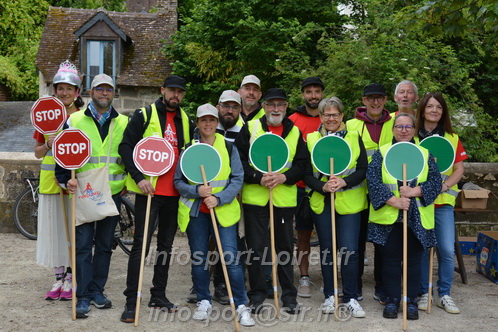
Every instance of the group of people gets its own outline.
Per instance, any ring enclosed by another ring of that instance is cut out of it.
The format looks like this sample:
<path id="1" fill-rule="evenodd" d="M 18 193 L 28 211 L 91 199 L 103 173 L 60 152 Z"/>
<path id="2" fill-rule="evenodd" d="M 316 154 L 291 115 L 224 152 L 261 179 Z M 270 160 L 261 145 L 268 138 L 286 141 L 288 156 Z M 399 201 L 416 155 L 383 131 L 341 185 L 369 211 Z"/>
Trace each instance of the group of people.
<path id="1" fill-rule="evenodd" d="M 418 310 L 426 310 L 428 303 L 428 248 L 437 246 L 439 253 L 439 271 L 437 305 L 452 313 L 460 312 L 450 295 L 453 277 L 454 205 L 466 155 L 458 136 L 453 132 L 445 99 L 438 93 L 427 93 L 415 108 L 419 93 L 413 81 L 402 81 L 397 85 L 394 98 L 400 109 L 394 113 L 386 111 L 387 94 L 383 85 L 373 83 L 365 87 L 362 100 L 365 107 L 358 108 L 353 119 L 345 121 L 343 104 L 338 97 L 324 98 L 325 85 L 319 77 L 309 77 L 303 80 L 301 89 L 304 102 L 290 117 L 287 93 L 281 88 L 270 88 L 263 95 L 259 78 L 253 75 L 245 76 L 239 89 L 222 91 L 217 105 L 205 104 L 198 106 L 194 122 L 180 106 L 187 90 L 187 81 L 172 74 L 165 79 L 159 98 L 149 106 L 136 110 L 130 120 L 116 111 L 111 105 L 117 89 L 112 78 L 104 74 L 95 75 L 88 92 L 92 99 L 85 110 L 79 96 L 81 83 L 75 66 L 65 61 L 53 79 L 54 95 L 64 103 L 68 112 L 68 119 L 64 128 L 79 128 L 92 139 L 92 153 L 89 163 L 77 170 L 75 175 L 96 168 L 109 167 L 109 184 L 113 199 L 119 210 L 121 195 L 127 191 L 136 192 L 134 241 L 129 259 L 125 290 L 126 304 L 120 321 L 134 323 L 143 241 L 147 255 L 156 225 L 151 221 L 145 240 L 144 231 L 148 195 L 151 195 L 150 220 L 157 220 L 157 244 L 149 306 L 174 313 L 178 307 L 166 297 L 172 247 L 177 229 L 187 233 L 192 259 L 192 291 L 189 298 L 198 303 L 193 320 L 208 320 L 213 299 L 228 305 L 227 287 L 220 268 L 215 269 L 215 295 L 211 296 L 208 265 L 210 245 L 215 233 L 211 219 L 213 209 L 238 320 L 242 326 L 253 326 L 255 322 L 251 315 L 260 313 L 264 300 L 273 295 L 270 249 L 270 191 L 273 198 L 275 249 L 278 257 L 294 257 L 294 226 L 298 236 L 296 253 L 300 274 L 298 286 L 294 283 L 293 259 L 276 260 L 282 308 L 291 315 L 300 311 L 297 297 L 311 297 L 309 269 L 310 236 L 314 227 L 319 239 L 324 301 L 321 306 L 323 313 L 335 313 L 333 271 L 331 213 L 335 213 L 341 269 L 343 301 L 354 317 L 365 317 L 366 313 L 359 303 L 363 298 L 362 280 L 366 240 L 374 243 L 375 299 L 385 305 L 383 317 L 397 318 L 401 296 L 402 211 L 406 209 L 408 217 L 408 319 L 418 319 Z M 45 136 L 35 131 L 35 156 L 43 158 L 41 171 L 37 255 L 37 262 L 54 268 L 55 283 L 44 299 L 51 300 L 68 300 L 72 298 L 71 274 L 64 214 L 69 213 L 67 195 L 59 195 L 63 190 L 75 195 L 81 189 L 68 171 L 55 164 L 51 149 L 55 135 Z M 119 216 L 111 216 L 101 220 L 82 224 L 76 227 L 77 318 L 88 318 L 91 304 L 100 309 L 110 308 L 113 304 L 104 294 L 112 252 L 114 230 Z M 431 135 L 445 136 L 457 151 L 454 165 L 441 174 L 432 155 L 421 147 L 426 163 L 420 175 L 405 185 L 391 176 L 382 162 L 390 146 L 398 142 L 418 143 Z M 162 176 L 151 178 L 141 173 L 133 161 L 133 149 L 141 139 L 150 136 L 163 136 L 175 150 L 174 166 Z M 188 180 L 177 165 L 184 149 L 199 143 L 211 145 L 221 157 L 221 171 L 210 183 L 199 185 Z M 326 176 L 315 167 L 310 156 L 318 140 L 327 135 L 336 135 L 345 140 L 351 148 L 351 162 L 341 174 Z M 253 141 L 268 132 L 280 136 L 289 148 L 288 160 L 280 171 L 263 173 L 252 164 L 250 150 Z M 295 217 L 296 207 L 305 198 L 309 199 L 311 218 Z M 335 210 L 331 208 L 331 194 L 335 195 Z M 246 268 L 248 273 L 248 289 L 245 278 Z"/>

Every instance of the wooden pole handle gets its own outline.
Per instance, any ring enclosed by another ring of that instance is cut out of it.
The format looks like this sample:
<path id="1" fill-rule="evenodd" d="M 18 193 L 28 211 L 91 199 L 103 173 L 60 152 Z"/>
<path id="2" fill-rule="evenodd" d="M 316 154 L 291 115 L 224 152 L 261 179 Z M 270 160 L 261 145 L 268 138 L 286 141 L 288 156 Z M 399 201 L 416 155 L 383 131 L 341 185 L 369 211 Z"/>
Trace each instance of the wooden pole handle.
<path id="1" fill-rule="evenodd" d="M 227 288 L 230 304 L 234 317 L 235 327 L 237 332 L 240 332 L 240 327 L 234 302 L 229 278 L 225 260 L 224 253 L 220 239 L 214 208 L 209 209 L 216 242 L 218 249 L 225 281 Z M 200 168 L 204 185 L 208 186 L 207 180 L 205 172 L 204 165 L 200 165 Z"/>
<path id="2" fill-rule="evenodd" d="M 407 211 L 403 209 L 403 279 L 403 306 L 402 304 L 403 312 L 403 331 L 407 331 L 407 256 L 408 258 L 407 251 L 407 237 L 408 233 L 407 224 Z M 403 164 L 403 186 L 407 186 L 406 173 L 406 164 Z"/>
<path id="3" fill-rule="evenodd" d="M 145 220 L 144 222 L 143 239 L 140 264 L 139 276 L 137 292 L 136 307 L 134 323 L 134 326 L 137 327 L 139 323 L 140 306 L 142 294 L 143 277 L 145 261 L 148 239 L 148 232 L 150 221 L 149 223 L 150 215 L 150 211 L 152 196 L 151 194 L 148 194 L 147 200 Z M 149 180 L 153 183 L 153 177 Z"/>
<path id="4" fill-rule="evenodd" d="M 274 301 L 275 306 L 276 310 L 276 318 L 279 318 L 279 305 L 278 298 L 277 275 L 277 268 L 275 244 L 275 234 L 274 217 L 273 194 L 272 189 L 269 189 L 269 198 L 270 230 L 271 245 L 272 265 L 272 277 L 273 281 Z M 272 163 L 271 156 L 267 156 L 268 169 L 268 173 L 272 173 Z"/>
<path id="5" fill-rule="evenodd" d="M 76 255 L 76 198 L 76 194 L 72 194 L 71 202 L 72 206 L 71 217 L 71 254 L 72 272 L 73 270 L 72 277 L 72 321 L 76 320 L 76 304 L 77 298 L 76 294 L 77 290 Z M 76 179 L 74 168 L 71 172 L 71 180 L 75 181 Z"/>
<path id="6" fill-rule="evenodd" d="M 332 250 L 333 268 L 334 296 L 334 316 L 336 321 L 339 319 L 338 314 L 338 279 L 337 272 L 338 274 L 337 267 L 337 248 L 336 229 L 335 206 L 335 193 L 331 191 L 330 196 L 331 209 L 331 213 L 332 243 Z M 330 177 L 334 176 L 334 158 L 330 158 Z"/>

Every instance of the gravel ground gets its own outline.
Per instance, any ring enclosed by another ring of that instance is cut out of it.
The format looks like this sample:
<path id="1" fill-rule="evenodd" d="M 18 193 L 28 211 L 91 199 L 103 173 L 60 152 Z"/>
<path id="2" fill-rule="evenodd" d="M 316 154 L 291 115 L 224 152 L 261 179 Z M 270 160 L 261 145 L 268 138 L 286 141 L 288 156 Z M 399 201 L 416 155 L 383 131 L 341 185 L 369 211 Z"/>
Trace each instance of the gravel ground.
<path id="1" fill-rule="evenodd" d="M 142 307 L 139 326 L 135 329 L 132 324 L 120 323 L 119 318 L 126 300 L 122 294 L 125 286 L 127 255 L 118 247 L 112 257 L 110 274 L 105 293 L 114 302 L 111 309 L 99 310 L 92 306 L 89 318 L 71 321 L 71 302 L 46 301 L 42 298 L 52 283 L 52 270 L 35 264 L 36 243 L 17 234 L 0 234 L 0 241 L 5 244 L 0 260 L 1 271 L 0 276 L 0 331 L 64 331 L 77 329 L 79 331 L 157 331 L 161 330 L 176 331 L 234 331 L 234 325 L 232 321 L 222 318 L 228 307 L 213 303 L 214 310 L 211 322 L 198 322 L 190 319 L 196 306 L 185 301 L 191 285 L 189 264 L 185 264 L 188 250 L 187 237 L 177 237 L 174 244 L 178 252 L 185 253 L 176 257 L 170 269 L 170 277 L 167 295 L 169 299 L 179 305 L 181 309 L 177 315 L 151 311 L 147 307 L 152 276 L 152 265 L 146 265 L 144 278 Z M 400 331 L 402 327 L 402 319 L 389 320 L 382 318 L 383 306 L 372 299 L 373 291 L 373 265 L 365 266 L 364 284 L 364 299 L 361 303 L 367 314 L 367 318 L 335 321 L 333 316 L 323 315 L 317 310 L 323 301 L 323 296 L 320 292 L 321 280 L 319 266 L 315 265 L 310 266 L 311 277 L 315 284 L 312 288 L 312 297 L 307 299 L 297 298 L 303 308 L 301 314 L 294 316 L 281 315 L 281 320 L 260 316 L 255 327 L 241 329 L 255 331 L 327 331 L 333 329 L 339 329 L 343 331 Z M 464 286 L 456 273 L 452 295 L 462 312 L 458 315 L 451 315 L 434 306 L 430 315 L 420 311 L 420 319 L 416 321 L 408 321 L 408 329 L 412 331 L 495 331 L 498 320 L 498 286 L 475 272 L 475 258 L 471 256 L 464 256 L 470 284 Z M 371 263 L 373 247 L 368 245 L 367 254 Z M 268 305 L 273 304 L 272 300 L 267 300 Z M 298 277 L 296 268 L 296 283 Z"/>

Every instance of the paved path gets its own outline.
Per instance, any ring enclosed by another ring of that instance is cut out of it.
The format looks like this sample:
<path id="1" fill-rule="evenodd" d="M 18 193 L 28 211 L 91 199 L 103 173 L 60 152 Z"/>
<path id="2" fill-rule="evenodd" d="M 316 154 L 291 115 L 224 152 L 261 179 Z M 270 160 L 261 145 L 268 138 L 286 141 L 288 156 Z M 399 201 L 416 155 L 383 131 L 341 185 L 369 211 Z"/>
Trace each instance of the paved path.
<path id="1" fill-rule="evenodd" d="M 0 259 L 0 331 L 115 331 L 234 331 L 234 323 L 215 316 L 227 309 L 215 302 L 216 312 L 212 315 L 213 320 L 206 324 L 190 319 L 196 305 L 186 303 L 185 299 L 191 286 L 190 275 L 190 267 L 187 262 L 189 254 L 186 237 L 176 237 L 175 247 L 178 254 L 173 258 L 168 289 L 168 298 L 182 307 L 181 315 L 167 316 L 163 313 L 153 316 L 146 306 L 149 299 L 148 289 L 151 285 L 152 265 L 147 265 L 145 269 L 143 301 L 139 328 L 118 321 L 126 299 L 122 294 L 125 284 L 127 256 L 119 248 L 114 252 L 109 279 L 105 293 L 114 302 L 111 309 L 99 310 L 92 306 L 89 318 L 71 321 L 71 302 L 50 302 L 42 299 L 52 281 L 51 269 L 34 264 L 36 243 L 17 234 L 0 234 L 0 242 L 3 246 Z M 408 321 L 409 331 L 495 331 L 498 320 L 498 286 L 474 272 L 474 257 L 465 256 L 469 277 L 469 285 L 463 285 L 456 274 L 453 290 L 453 296 L 462 311 L 460 315 L 450 315 L 435 306 L 431 315 L 421 312 L 419 321 Z M 401 331 L 402 319 L 390 320 L 382 318 L 382 306 L 372 299 L 373 285 L 373 266 L 369 265 L 365 267 L 365 278 L 364 299 L 361 303 L 367 314 L 367 318 L 335 322 L 332 316 L 320 315 L 318 309 L 324 297 L 320 294 L 321 278 L 318 266 L 311 266 L 311 276 L 317 286 L 312 288 L 312 299 L 298 299 L 304 309 L 299 316 L 282 316 L 282 321 L 260 319 L 259 325 L 253 328 L 242 328 L 247 331 L 305 331 L 309 332 L 337 330 L 342 331 Z M 369 244 L 367 253 L 372 263 L 372 246 Z"/>

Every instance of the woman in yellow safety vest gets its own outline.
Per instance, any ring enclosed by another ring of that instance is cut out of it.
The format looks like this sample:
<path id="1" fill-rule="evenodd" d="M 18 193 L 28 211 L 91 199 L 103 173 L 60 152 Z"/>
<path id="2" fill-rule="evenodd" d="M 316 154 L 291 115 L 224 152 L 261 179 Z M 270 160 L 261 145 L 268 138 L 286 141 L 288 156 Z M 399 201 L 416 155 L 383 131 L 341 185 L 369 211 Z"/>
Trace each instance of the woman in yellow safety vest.
<path id="1" fill-rule="evenodd" d="M 215 133 L 218 125 L 218 110 L 210 104 L 205 104 L 198 107 L 196 117 L 196 123 L 199 136 L 194 134 L 193 144 L 202 143 L 211 145 L 219 154 L 221 158 L 221 169 L 218 175 L 207 185 L 198 185 L 189 181 L 182 173 L 180 162 L 175 173 L 174 184 L 180 195 L 178 214 L 178 222 L 180 230 L 187 233 L 192 259 L 192 277 L 198 302 L 196 311 L 192 318 L 196 320 L 207 320 L 212 307 L 211 302 L 211 295 L 209 290 L 210 276 L 208 259 L 209 239 L 215 236 L 210 214 L 210 209 L 214 209 L 217 221 L 217 226 L 233 294 L 233 300 L 237 309 L 237 318 L 242 326 L 254 326 L 255 322 L 251 316 L 250 310 L 247 306 L 247 299 L 243 269 L 237 245 L 238 233 L 236 224 L 240 218 L 240 205 L 235 197 L 242 187 L 243 179 L 243 169 L 237 149 L 224 139 L 222 135 Z"/>
<path id="2" fill-rule="evenodd" d="M 55 179 L 55 162 L 52 152 L 52 146 L 56 135 L 43 135 L 35 130 L 34 136 L 36 143 L 34 151 L 36 158 L 43 158 L 41 165 L 39 195 L 37 245 L 36 260 L 38 264 L 53 267 L 56 280 L 51 289 L 45 296 L 45 300 L 62 300 L 66 301 L 72 299 L 72 274 L 69 259 L 64 212 L 60 194 L 61 189 Z M 79 95 L 81 80 L 74 65 L 67 60 L 60 64 L 59 69 L 53 79 L 54 94 L 65 106 L 68 116 L 81 108 L 84 104 Z M 70 204 L 65 204 L 67 208 Z"/>
<path id="3" fill-rule="evenodd" d="M 387 303 L 383 312 L 384 318 L 397 318 L 401 294 L 401 283 L 403 247 L 403 210 L 407 211 L 408 230 L 407 241 L 408 258 L 407 265 L 407 318 L 411 320 L 418 319 L 417 297 L 419 289 L 422 256 L 424 249 L 435 245 L 434 224 L 434 207 L 433 203 L 441 190 L 441 178 L 433 156 L 425 149 L 421 148 L 425 162 L 423 170 L 418 177 L 408 182 L 406 186 L 388 173 L 383 162 L 384 157 L 392 144 L 399 142 L 409 142 L 414 143 L 415 125 L 415 119 L 411 114 L 400 113 L 395 117 L 393 129 L 393 142 L 382 146 L 374 155 L 367 171 L 367 182 L 371 202 L 369 216 L 368 240 L 379 245 L 382 278 L 387 298 Z"/>
<path id="4" fill-rule="evenodd" d="M 454 271 L 454 249 L 455 235 L 454 206 L 459 189 L 457 185 L 464 172 L 463 161 L 468 158 L 461 142 L 457 134 L 453 132 L 450 119 L 448 107 L 441 93 L 428 92 L 418 105 L 416 133 L 421 141 L 426 138 L 434 135 L 438 135 L 449 140 L 456 153 L 453 165 L 446 171 L 441 173 L 442 189 L 435 202 L 435 233 L 437 241 L 438 259 L 438 295 L 435 299 L 436 304 L 449 313 L 456 314 L 460 312 L 450 295 Z M 428 287 L 429 259 L 427 251 L 423 255 L 420 291 L 422 295 L 419 302 L 419 310 L 427 310 L 428 304 Z"/>
<path id="5" fill-rule="evenodd" d="M 334 312 L 334 301 L 333 266 L 335 259 L 332 255 L 332 235 L 330 194 L 335 192 L 335 207 L 337 236 L 339 251 L 341 258 L 341 271 L 344 296 L 343 300 L 353 317 L 365 317 L 365 312 L 358 302 L 358 285 L 359 253 L 358 249 L 361 223 L 360 212 L 367 208 L 365 176 L 368 163 L 366 151 L 361 138 L 356 131 L 346 131 L 343 119 L 343 105 L 340 99 L 336 97 L 322 99 L 318 107 L 321 124 L 317 131 L 307 135 L 307 146 L 310 153 L 321 138 L 328 135 L 335 135 L 344 139 L 351 148 L 352 156 L 351 161 L 347 168 L 340 174 L 329 177 L 322 174 L 313 166 L 310 159 L 306 168 L 304 179 L 307 186 L 313 191 L 310 200 L 311 212 L 312 219 L 316 229 L 320 245 L 320 260 L 324 286 L 323 289 L 325 300 L 321 307 L 322 312 L 329 314 Z"/>

